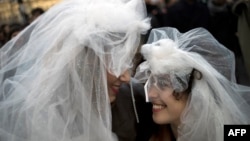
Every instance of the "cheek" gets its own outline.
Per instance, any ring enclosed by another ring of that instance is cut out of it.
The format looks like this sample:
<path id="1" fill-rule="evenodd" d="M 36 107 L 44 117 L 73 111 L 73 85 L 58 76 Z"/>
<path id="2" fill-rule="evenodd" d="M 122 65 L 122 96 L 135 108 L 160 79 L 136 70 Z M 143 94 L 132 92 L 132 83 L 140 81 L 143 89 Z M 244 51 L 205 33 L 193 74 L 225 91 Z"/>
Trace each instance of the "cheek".
<path id="1" fill-rule="evenodd" d="M 112 85 L 118 78 L 117 78 L 114 76 L 108 73 L 107 74 L 107 81 L 108 85 Z"/>
<path id="2" fill-rule="evenodd" d="M 174 112 L 176 116 L 180 117 L 185 107 L 186 106 L 182 103 L 179 102 L 175 104 L 173 108 L 172 106 L 171 112 Z"/>
<path id="3" fill-rule="evenodd" d="M 166 110 L 167 110 L 170 115 L 175 118 L 178 118 L 182 113 L 185 108 L 186 104 L 186 101 L 182 100 L 176 100 L 174 96 L 171 93 L 170 95 L 166 95 L 162 98 L 164 99 L 163 101 L 167 106 Z"/>

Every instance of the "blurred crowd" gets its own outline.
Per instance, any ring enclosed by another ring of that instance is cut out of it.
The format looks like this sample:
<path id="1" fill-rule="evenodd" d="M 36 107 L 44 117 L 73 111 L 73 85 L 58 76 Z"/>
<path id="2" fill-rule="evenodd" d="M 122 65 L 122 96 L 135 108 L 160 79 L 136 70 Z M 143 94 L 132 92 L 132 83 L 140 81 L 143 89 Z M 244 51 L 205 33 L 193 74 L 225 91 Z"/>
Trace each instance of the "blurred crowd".
<path id="1" fill-rule="evenodd" d="M 7 42 L 17 35 L 20 32 L 27 26 L 31 23 L 38 17 L 44 13 L 44 10 L 42 8 L 38 7 L 33 9 L 32 8 L 30 15 L 27 14 L 22 12 L 22 10 L 20 10 L 20 13 L 25 20 L 23 23 L 18 22 L 6 24 L 2 24 L 0 28 L 0 47 L 4 45 Z"/>

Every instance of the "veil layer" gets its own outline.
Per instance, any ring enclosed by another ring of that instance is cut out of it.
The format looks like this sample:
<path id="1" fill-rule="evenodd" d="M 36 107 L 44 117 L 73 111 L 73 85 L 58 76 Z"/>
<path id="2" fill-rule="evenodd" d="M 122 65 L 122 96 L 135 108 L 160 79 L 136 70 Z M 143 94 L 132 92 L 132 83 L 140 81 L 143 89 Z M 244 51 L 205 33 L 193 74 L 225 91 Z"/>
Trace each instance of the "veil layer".
<path id="1" fill-rule="evenodd" d="M 234 74 L 234 54 L 221 44 L 215 40 L 213 36 L 209 32 L 202 28 L 193 29 L 185 33 L 181 33 L 177 30 L 173 28 L 160 28 L 158 29 L 153 29 L 150 34 L 148 43 L 142 47 L 142 53 L 146 60 L 138 69 L 135 76 L 137 79 L 145 82 L 150 76 L 164 75 L 168 75 L 168 80 L 173 88 L 180 88 L 180 86 L 185 86 L 189 84 L 190 75 L 193 69 L 199 72 L 200 76 L 195 75 L 191 86 L 191 92 L 189 95 L 189 99 L 185 109 L 181 116 L 181 124 L 178 128 L 178 141 L 222 141 L 224 133 L 224 125 L 231 124 L 250 124 L 250 88 L 236 84 Z"/>
<path id="2" fill-rule="evenodd" d="M 145 32 L 149 29 L 148 19 L 146 19 L 144 2 L 140 0 L 75 0 L 65 0 L 54 6 L 36 20 L 13 39 L 0 49 L 0 55 L 1 59 L 0 70 L 0 140 L 9 141 L 73 141 L 88 140 L 92 141 L 103 140 L 111 141 L 117 139 L 111 132 L 111 115 L 107 87 L 107 72 L 111 73 L 118 76 L 131 66 L 132 60 L 140 40 L 140 34 Z"/>

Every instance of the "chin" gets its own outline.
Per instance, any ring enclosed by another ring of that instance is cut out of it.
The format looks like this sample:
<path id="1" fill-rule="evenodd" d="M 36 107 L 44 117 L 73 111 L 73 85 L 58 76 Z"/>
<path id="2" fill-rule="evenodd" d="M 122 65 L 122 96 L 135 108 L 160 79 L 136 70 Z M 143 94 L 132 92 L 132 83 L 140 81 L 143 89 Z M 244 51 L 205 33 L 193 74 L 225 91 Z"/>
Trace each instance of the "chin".
<path id="1" fill-rule="evenodd" d="M 110 103 L 113 103 L 116 99 L 116 97 L 111 97 L 113 96 L 109 97 L 110 101 Z"/>
<path id="2" fill-rule="evenodd" d="M 168 120 L 160 117 L 153 116 L 153 119 L 156 124 L 160 124 L 161 125 L 165 124 L 169 124 Z"/>

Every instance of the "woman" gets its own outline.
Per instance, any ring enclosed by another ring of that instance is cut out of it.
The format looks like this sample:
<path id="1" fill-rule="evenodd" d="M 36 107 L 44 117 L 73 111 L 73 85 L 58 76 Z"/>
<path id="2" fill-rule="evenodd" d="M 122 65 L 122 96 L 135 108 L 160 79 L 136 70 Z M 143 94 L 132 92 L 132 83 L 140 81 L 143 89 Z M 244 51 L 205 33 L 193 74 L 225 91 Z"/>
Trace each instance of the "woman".
<path id="1" fill-rule="evenodd" d="M 152 103 L 153 117 L 154 122 L 160 125 L 159 129 L 151 139 L 152 141 L 161 140 L 196 141 L 223 141 L 223 129 L 225 124 L 250 124 L 250 105 L 249 107 L 250 88 L 235 84 L 234 69 L 234 54 L 215 40 L 211 34 L 204 29 L 200 28 L 194 29 L 182 34 L 177 30 L 173 28 L 161 28 L 152 30 L 147 44 L 143 45 L 141 52 L 147 61 L 141 64 L 136 74 L 136 78 L 143 80 L 148 79 L 145 85 L 145 89 L 147 98 Z"/>
<path id="2" fill-rule="evenodd" d="M 133 0 L 129 1 L 119 0 L 68 0 L 60 3 L 54 6 L 38 18 L 30 25 L 4 46 L 0 51 L 1 58 L 0 83 L 0 140 L 9 141 L 72 141 L 87 140 L 93 141 L 104 140 L 109 141 L 117 139 L 111 132 L 111 112 L 110 103 L 114 101 L 119 87 L 121 83 L 129 81 L 128 70 L 131 66 L 132 59 L 139 43 L 141 33 L 145 33 L 149 28 L 148 21 L 145 16 L 145 9 L 143 1 Z"/>

